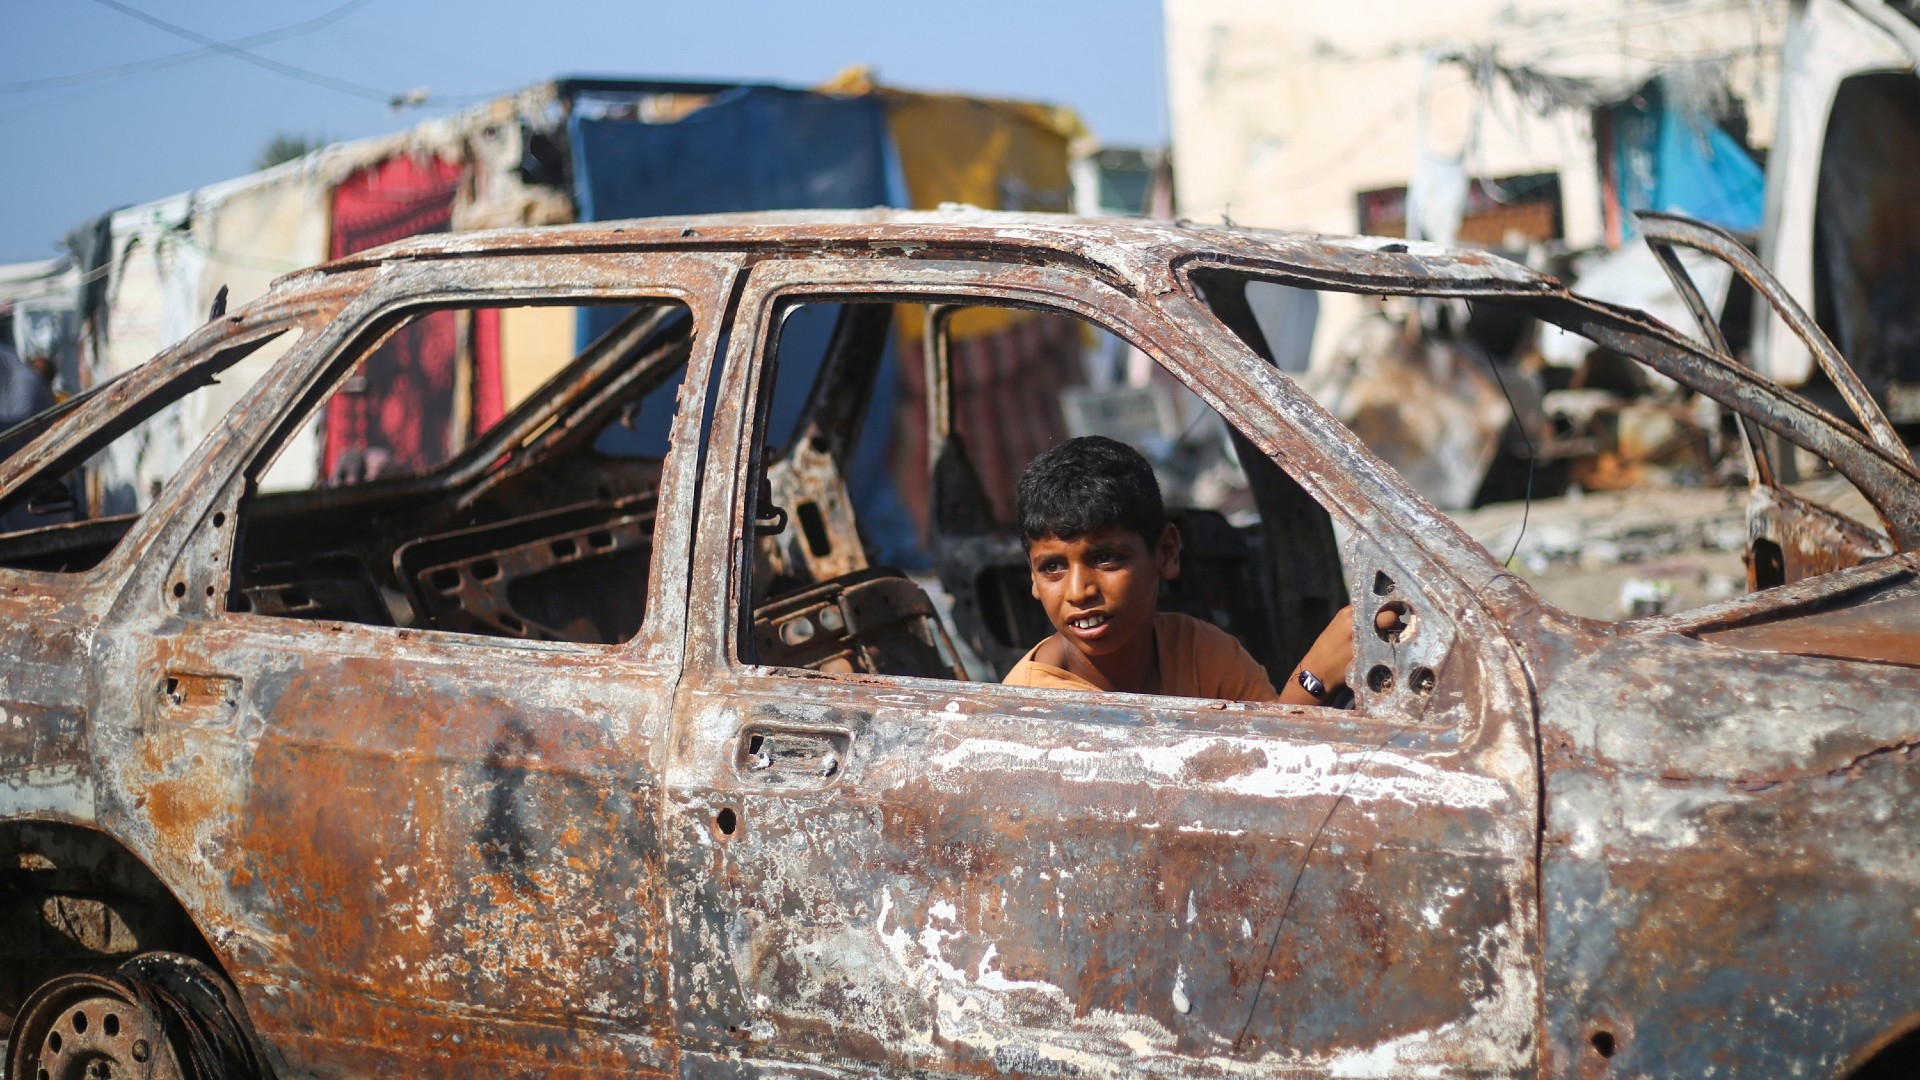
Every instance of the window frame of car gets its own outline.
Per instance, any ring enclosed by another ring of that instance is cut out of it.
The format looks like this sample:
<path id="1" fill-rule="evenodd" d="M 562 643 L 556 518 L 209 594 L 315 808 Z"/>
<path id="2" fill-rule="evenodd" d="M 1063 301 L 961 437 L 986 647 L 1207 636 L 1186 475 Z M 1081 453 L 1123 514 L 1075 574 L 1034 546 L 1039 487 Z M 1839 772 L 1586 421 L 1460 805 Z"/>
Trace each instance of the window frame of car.
<path id="1" fill-rule="evenodd" d="M 0 573 L 79 583 L 81 589 L 94 589 L 125 575 L 147 549 L 192 484 L 197 463 L 206 460 L 232 431 L 234 420 L 246 398 L 255 394 L 289 358 L 310 347 L 347 305 L 340 298 L 316 295 L 270 296 L 231 315 L 213 319 L 152 358 L 88 391 L 83 402 L 50 423 L 0 464 L 0 491 L 14 493 L 50 475 L 64 475 L 153 417 L 212 381 L 273 341 L 293 331 L 301 335 L 239 403 L 196 444 L 145 510 L 139 512 L 111 550 L 91 568 L 72 572 L 0 568 Z"/>
<path id="2" fill-rule="evenodd" d="M 1789 390 L 1731 360 L 1715 355 L 1680 333 L 1639 312 L 1612 307 L 1566 292 L 1548 278 L 1542 285 L 1517 285 L 1502 279 L 1462 282 L 1439 278 L 1385 282 L 1327 280 L 1285 264 L 1201 253 L 1178 258 L 1171 267 L 1179 286 L 1159 300 L 1168 308 L 1194 313 L 1226 330 L 1232 347 L 1250 357 L 1254 350 L 1231 331 L 1201 295 L 1197 276 L 1216 271 L 1319 291 L 1423 299 L 1457 298 L 1514 305 L 1539 320 L 1614 350 L 1737 413 L 1735 405 L 1708 389 L 1716 384 L 1737 400 L 1766 398 L 1781 405 L 1772 417 L 1749 416 L 1754 423 L 1789 443 L 1819 455 L 1818 442 L 1838 451 L 1836 467 L 1882 515 L 1881 531 L 1893 535 L 1876 494 L 1904 499 L 1910 508 L 1920 507 L 1920 475 L 1856 430 Z M 1507 618 L 1532 610 L 1546 610 L 1568 624 L 1641 630 L 1681 630 L 1712 624 L 1730 613 L 1770 604 L 1771 590 L 1743 594 L 1687 611 L 1612 622 L 1575 616 L 1552 604 L 1518 576 L 1507 571 L 1452 521 L 1408 486 L 1405 508 L 1423 518 L 1419 530 L 1438 529 L 1458 535 L 1461 545 L 1433 545 L 1433 553 L 1450 561 L 1461 581 L 1484 580 L 1475 591 Z M 1852 566 L 1802 583 L 1813 589 L 1846 589 L 1856 578 L 1877 579 L 1878 573 Z M 1897 490 L 1903 479 L 1915 484 L 1913 493 Z"/>
<path id="3" fill-rule="evenodd" d="M 231 412 L 216 438 L 196 455 L 207 481 L 175 500 L 161 536 L 172 541 L 131 578 L 124 596 L 145 597 L 166 613 L 201 619 L 268 620 L 264 625 L 287 627 L 289 619 L 226 609 L 235 531 L 211 525 L 217 520 L 241 521 L 242 504 L 296 431 L 349 376 L 370 342 L 401 318 L 430 309 L 533 305 L 634 304 L 666 300 L 683 303 L 693 319 L 694 342 L 686 364 L 685 386 L 708 387 L 730 295 L 743 258 L 735 254 L 641 251 L 588 253 L 498 252 L 447 259 L 412 260 L 300 279 L 290 285 L 352 294 L 328 324 L 283 358 Z M 677 630 L 686 597 L 683 567 L 695 517 L 696 465 L 701 439 L 702 409 L 677 408 L 663 469 L 647 613 L 638 635 L 612 645 L 519 640 L 430 629 L 353 624 L 355 630 L 485 647 L 620 655 L 677 665 L 682 639 Z M 445 477 L 458 457 L 426 477 Z"/>
<path id="4" fill-rule="evenodd" d="M 1265 703 L 1253 704 L 968 683 L 900 676 L 836 675 L 748 663 L 742 658 L 751 620 L 753 537 L 748 495 L 756 489 L 766 433 L 767 378 L 782 312 L 799 304 L 881 302 L 1025 307 L 1083 319 L 1141 348 L 1290 472 L 1319 504 L 1348 530 L 1383 529 L 1396 537 L 1386 548 L 1396 573 L 1434 572 L 1419 540 L 1398 524 L 1388 525 L 1363 492 L 1381 478 L 1368 451 L 1289 382 L 1249 381 L 1249 374 L 1284 378 L 1211 319 L 1170 319 L 1154 304 L 1070 263 L 997 263 L 972 254 L 946 259 L 935 249 L 913 257 L 809 255 L 757 263 L 743 287 L 719 392 L 724 404 L 710 438 L 733 453 L 709 460 L 691 587 L 694 595 L 724 598 L 720 604 L 695 608 L 689 622 L 688 662 L 708 682 L 788 676 L 836 680 L 851 686 L 879 684 L 943 698 L 983 696 L 998 708 L 1038 705 L 1096 716 L 1136 718 L 1142 709 L 1181 713 L 1193 727 L 1262 726 L 1271 718 L 1290 731 L 1304 724 L 1396 731 L 1416 741 L 1471 742 L 1470 705 L 1455 699 L 1448 708 L 1407 709 L 1404 695 L 1360 703 L 1356 711 Z M 1327 499 L 1329 462 L 1298 425 L 1297 412 L 1311 413 L 1347 450 L 1347 460 L 1365 473 L 1346 485 L 1360 492 L 1345 503 Z M 1447 648 L 1483 679 L 1493 674 L 1520 683 L 1509 651 L 1489 667 L 1464 654 L 1486 651 L 1463 634 Z M 1471 593 L 1449 578 L 1427 592 L 1430 610 L 1459 612 L 1477 605 Z M 1225 364 L 1183 363 L 1170 358 L 1185 338 Z M 1263 436 L 1237 404 L 1255 392 L 1275 394 L 1253 416 L 1271 426 Z M 1363 585 L 1349 579 L 1349 596 L 1359 597 Z"/>

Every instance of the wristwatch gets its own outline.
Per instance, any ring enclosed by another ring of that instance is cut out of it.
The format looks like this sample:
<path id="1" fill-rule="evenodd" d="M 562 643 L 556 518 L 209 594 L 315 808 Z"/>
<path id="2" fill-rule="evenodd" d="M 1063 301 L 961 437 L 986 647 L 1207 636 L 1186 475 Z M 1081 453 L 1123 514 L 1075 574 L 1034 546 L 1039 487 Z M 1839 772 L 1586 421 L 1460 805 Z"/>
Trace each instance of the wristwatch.
<path id="1" fill-rule="evenodd" d="M 1300 686 L 1316 699 L 1323 697 L 1327 693 L 1327 688 L 1324 682 L 1307 669 L 1301 668 L 1297 674 L 1297 680 Z"/>

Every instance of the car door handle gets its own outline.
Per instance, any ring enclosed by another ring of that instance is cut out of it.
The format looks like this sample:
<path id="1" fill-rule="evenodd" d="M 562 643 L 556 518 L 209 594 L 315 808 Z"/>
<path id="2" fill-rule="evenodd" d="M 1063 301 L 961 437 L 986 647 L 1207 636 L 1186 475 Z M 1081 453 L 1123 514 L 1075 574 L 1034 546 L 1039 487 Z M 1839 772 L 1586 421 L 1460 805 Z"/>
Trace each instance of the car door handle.
<path id="1" fill-rule="evenodd" d="M 240 696 L 241 679 L 235 676 L 176 670 L 168 670 L 162 679 L 159 690 L 165 704 L 178 707 L 231 707 L 237 704 Z"/>
<path id="2" fill-rule="evenodd" d="M 183 721 L 199 726 L 223 726 L 231 722 L 237 711 L 241 700 L 243 683 L 241 678 L 231 675 L 170 669 L 162 675 L 156 688 L 161 713 L 176 722 Z"/>
<path id="3" fill-rule="evenodd" d="M 846 771 L 849 761 L 852 741 L 850 732 L 836 729 L 800 729 L 753 723 L 742 729 L 736 743 L 734 764 L 737 774 L 753 785 L 786 789 L 823 787 L 831 783 Z"/>

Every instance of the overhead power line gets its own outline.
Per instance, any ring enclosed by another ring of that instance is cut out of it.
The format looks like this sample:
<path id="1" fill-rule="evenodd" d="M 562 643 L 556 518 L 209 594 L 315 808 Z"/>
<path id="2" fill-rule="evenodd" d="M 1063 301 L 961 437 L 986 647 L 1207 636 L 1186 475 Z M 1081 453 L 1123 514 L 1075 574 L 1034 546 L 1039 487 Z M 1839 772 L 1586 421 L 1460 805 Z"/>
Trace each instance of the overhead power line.
<path id="1" fill-rule="evenodd" d="M 218 54 L 217 50 L 205 46 L 127 63 L 56 76 L 0 83 L 0 92 L 21 92 L 81 85 L 167 68 Z M 229 47 L 244 48 L 273 43 L 313 32 L 332 24 L 353 11 L 369 4 L 373 0 L 351 0 L 315 18 L 224 42 Z"/>
<path id="2" fill-rule="evenodd" d="M 217 40 L 139 10 L 117 0 L 94 0 L 100 4 L 166 32 L 243 62 L 314 85 L 367 100 L 379 101 L 392 107 L 424 103 L 425 97 L 416 91 L 399 93 L 341 79 L 259 55 L 239 46 Z"/>

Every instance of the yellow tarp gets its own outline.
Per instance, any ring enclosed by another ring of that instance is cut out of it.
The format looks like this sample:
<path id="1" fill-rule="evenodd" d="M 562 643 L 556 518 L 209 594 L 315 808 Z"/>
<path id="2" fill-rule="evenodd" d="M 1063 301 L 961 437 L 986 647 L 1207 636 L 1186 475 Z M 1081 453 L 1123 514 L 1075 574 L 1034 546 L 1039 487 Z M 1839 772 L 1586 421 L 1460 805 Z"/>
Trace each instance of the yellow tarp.
<path id="1" fill-rule="evenodd" d="M 876 88 L 867 69 L 852 67 L 821 87 L 822 92 L 845 94 L 877 93 L 882 96 L 912 208 L 933 209 L 944 203 L 965 203 L 985 209 L 1050 212 L 1070 212 L 1073 194 L 1069 163 L 1077 143 L 1087 138 L 1086 130 L 1073 110 L 1033 103 Z M 956 314 L 949 331 L 956 340 L 1004 330 L 1016 313 L 1008 309 L 977 308 Z M 897 322 L 904 342 L 918 342 L 925 328 L 919 307 L 904 307 Z"/>

